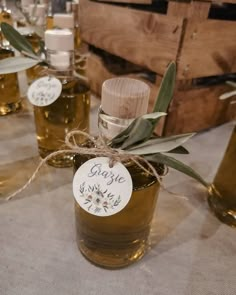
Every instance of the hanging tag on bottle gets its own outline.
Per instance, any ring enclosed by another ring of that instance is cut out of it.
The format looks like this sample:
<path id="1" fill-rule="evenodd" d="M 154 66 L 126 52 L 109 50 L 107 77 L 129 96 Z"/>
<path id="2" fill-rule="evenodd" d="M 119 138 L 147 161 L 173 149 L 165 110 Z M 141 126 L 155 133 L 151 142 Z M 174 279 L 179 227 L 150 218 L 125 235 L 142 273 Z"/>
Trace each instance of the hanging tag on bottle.
<path id="1" fill-rule="evenodd" d="M 75 173 L 73 181 L 73 191 L 75 199 L 82 208 L 89 213 L 98 216 L 108 216 L 116 214 L 124 208 L 128 203 L 131 197 L 133 188 L 132 179 L 129 172 L 124 165 L 118 162 L 114 163 L 113 167 L 108 166 L 110 159 L 106 157 L 98 157 L 86 161 Z"/>
<path id="2" fill-rule="evenodd" d="M 27 96 L 29 100 L 33 105 L 38 106 L 47 106 L 55 102 L 60 95 L 62 90 L 62 86 L 61 81 L 54 77 L 46 76 L 48 77 L 43 77 L 34 81 L 29 87 L 28 89 Z"/>

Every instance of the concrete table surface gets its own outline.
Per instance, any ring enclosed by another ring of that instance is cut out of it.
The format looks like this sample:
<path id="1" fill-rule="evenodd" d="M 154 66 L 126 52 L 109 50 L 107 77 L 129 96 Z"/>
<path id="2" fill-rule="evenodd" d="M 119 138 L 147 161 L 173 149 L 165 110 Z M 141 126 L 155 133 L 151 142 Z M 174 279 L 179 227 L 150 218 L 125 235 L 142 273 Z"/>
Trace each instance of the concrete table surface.
<path id="1" fill-rule="evenodd" d="M 164 178 L 164 187 L 160 193 L 152 228 L 150 249 L 142 260 L 126 268 L 112 271 L 99 268 L 89 263 L 78 251 L 75 239 L 74 210 L 74 202 L 72 194 L 72 169 L 56 169 L 45 165 L 31 185 L 14 199 L 8 202 L 4 201 L 5 197 L 23 185 L 30 176 L 39 162 L 32 110 L 28 107 L 16 114 L 0 118 L 0 283 L 0 295 L 7 295 L 142 295 L 236 295 L 236 230 L 219 222 L 209 211 L 206 200 L 207 194 L 203 187 L 193 180 L 173 170 Z M 234 125 L 232 122 L 196 135 L 185 145 L 190 151 L 190 155 L 178 157 L 195 169 L 210 182 L 213 178 L 226 146 Z M 98 101 L 93 98 L 92 109 L 92 131 L 96 132 L 96 114 Z"/>

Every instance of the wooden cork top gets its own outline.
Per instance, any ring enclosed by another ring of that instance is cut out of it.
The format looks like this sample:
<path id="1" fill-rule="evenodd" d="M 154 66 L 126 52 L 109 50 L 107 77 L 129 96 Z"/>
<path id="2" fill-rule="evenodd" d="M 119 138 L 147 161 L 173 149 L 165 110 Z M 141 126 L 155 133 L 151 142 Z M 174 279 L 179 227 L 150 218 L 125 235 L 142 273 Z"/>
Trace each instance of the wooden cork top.
<path id="1" fill-rule="evenodd" d="M 129 119 L 138 117 L 147 113 L 148 103 L 149 101 L 150 89 L 148 85 L 142 81 L 130 78 L 113 78 L 105 81 L 102 86 L 102 92 L 101 107 L 104 112 L 109 115 L 118 118 L 123 118 Z"/>

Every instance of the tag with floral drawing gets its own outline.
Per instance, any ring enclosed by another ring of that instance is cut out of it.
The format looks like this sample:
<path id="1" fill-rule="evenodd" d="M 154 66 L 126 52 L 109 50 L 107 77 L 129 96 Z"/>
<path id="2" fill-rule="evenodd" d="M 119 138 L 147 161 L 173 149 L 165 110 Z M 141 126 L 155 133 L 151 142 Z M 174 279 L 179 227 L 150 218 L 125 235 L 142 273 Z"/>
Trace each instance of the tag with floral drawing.
<path id="1" fill-rule="evenodd" d="M 109 158 L 105 157 L 96 157 L 98 158 L 91 159 L 84 163 L 75 173 L 73 181 L 73 191 L 75 199 L 84 210 L 94 215 L 101 216 L 109 216 L 117 213 L 123 209 L 128 203 L 131 197 L 133 186 L 131 177 L 128 171 L 124 165 L 117 162 L 111 169 L 109 166 Z"/>
<path id="2" fill-rule="evenodd" d="M 45 76 L 47 77 L 43 77 L 36 80 L 30 85 L 28 89 L 27 96 L 29 100 L 33 105 L 42 107 L 45 106 L 49 105 L 56 101 L 57 99 L 60 95 L 62 90 L 62 86 L 61 82 L 57 78 L 49 76 Z"/>

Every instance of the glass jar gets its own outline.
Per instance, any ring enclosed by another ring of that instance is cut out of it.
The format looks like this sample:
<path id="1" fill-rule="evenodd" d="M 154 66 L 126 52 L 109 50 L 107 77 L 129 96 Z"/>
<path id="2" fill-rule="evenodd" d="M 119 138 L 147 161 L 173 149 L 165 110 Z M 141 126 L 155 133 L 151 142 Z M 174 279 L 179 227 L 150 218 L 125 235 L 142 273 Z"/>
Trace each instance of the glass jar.
<path id="1" fill-rule="evenodd" d="M 123 162 L 131 176 L 133 185 L 133 189 L 131 197 L 127 205 L 119 212 L 109 216 L 97 216 L 86 211 L 75 201 L 75 212 L 77 243 L 82 254 L 91 262 L 99 266 L 112 269 L 126 266 L 140 259 L 144 255 L 148 248 L 148 241 L 151 224 L 157 200 L 160 185 L 155 176 L 149 170 L 147 164 L 142 163 L 145 169 L 143 169 L 131 160 Z M 143 96 L 147 96 L 146 89 L 142 95 L 137 92 L 139 84 L 144 82 L 139 82 L 133 87 L 126 99 L 118 90 L 119 94 L 115 94 L 117 88 L 111 88 L 114 90 L 110 96 L 114 99 L 111 101 L 104 91 L 102 93 L 102 99 L 101 106 L 98 117 L 98 123 L 100 135 L 107 144 L 110 139 L 128 127 L 128 126 L 135 118 L 146 112 L 147 108 L 147 104 Z M 75 172 L 85 162 L 95 156 L 88 154 L 86 155 L 76 155 L 74 158 L 74 168 Z M 125 108 L 127 100 L 129 105 L 131 99 L 138 104 L 133 105 L 134 112 L 129 108 Z M 131 80 L 119 80 L 118 86 L 127 90 L 123 83 L 128 82 L 133 85 Z M 163 171 L 163 165 L 159 167 L 155 167 L 160 175 Z M 93 147 L 94 143 L 89 142 L 84 146 L 87 148 Z M 112 116 L 111 113 L 122 113 L 121 117 Z M 140 103 L 143 104 L 141 108 L 137 107 Z M 108 106 L 110 102 L 113 106 Z M 125 116 L 128 111 L 129 115 Z M 123 109 L 119 112 L 119 108 Z"/>

